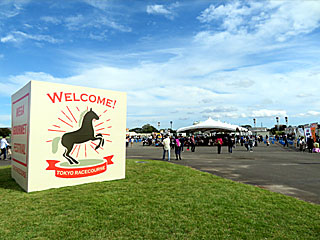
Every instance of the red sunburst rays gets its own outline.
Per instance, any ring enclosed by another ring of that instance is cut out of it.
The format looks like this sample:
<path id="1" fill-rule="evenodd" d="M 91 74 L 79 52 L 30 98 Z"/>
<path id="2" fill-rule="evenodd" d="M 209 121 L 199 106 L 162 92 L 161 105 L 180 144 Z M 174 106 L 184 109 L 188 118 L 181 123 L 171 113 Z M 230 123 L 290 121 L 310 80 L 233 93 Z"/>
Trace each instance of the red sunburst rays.
<path id="1" fill-rule="evenodd" d="M 72 132 L 79 129 L 78 122 L 80 121 L 81 113 L 86 110 L 89 111 L 89 107 L 87 105 L 83 111 L 78 107 L 72 108 L 66 105 L 65 109 L 61 109 L 61 115 L 57 118 L 59 124 L 55 124 L 50 128 L 48 130 L 49 132 L 64 133 Z M 110 124 L 111 119 L 103 119 L 106 114 L 108 110 L 106 108 L 100 115 L 96 112 L 99 117 L 99 120 L 93 122 L 94 126 L 95 135 L 99 134 L 104 136 L 104 138 L 110 136 L 110 133 L 105 132 L 113 127 Z M 92 142 L 82 144 L 84 145 L 81 149 L 81 144 L 75 144 L 72 150 L 71 155 L 78 157 L 82 152 L 86 159 L 88 154 L 88 149 L 90 149 L 99 155 L 99 149 L 104 150 L 101 145 L 96 151 L 97 142 L 91 141 Z M 45 142 L 49 143 L 53 142 L 53 139 L 50 139 Z M 108 139 L 105 139 L 105 142 L 112 143 L 112 141 Z M 72 129 L 71 131 L 64 128 Z M 92 148 L 88 148 L 87 145 L 91 147 Z"/>

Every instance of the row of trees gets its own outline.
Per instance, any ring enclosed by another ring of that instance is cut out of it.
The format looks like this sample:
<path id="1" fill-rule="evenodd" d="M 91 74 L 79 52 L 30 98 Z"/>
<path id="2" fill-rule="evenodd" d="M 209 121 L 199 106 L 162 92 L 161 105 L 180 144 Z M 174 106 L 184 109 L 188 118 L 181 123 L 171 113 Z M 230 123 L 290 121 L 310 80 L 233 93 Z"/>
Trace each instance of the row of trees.
<path id="1" fill-rule="evenodd" d="M 144 125 L 140 128 L 136 128 L 130 129 L 130 132 L 142 133 L 146 133 L 157 132 L 159 131 L 153 126 L 149 124 L 146 124 Z"/>
<path id="2" fill-rule="evenodd" d="M 156 132 L 160 132 L 160 128 L 159 130 L 153 126 L 149 124 L 146 124 L 144 125 L 140 128 L 136 128 L 130 129 L 130 132 L 143 133 L 149 133 Z M 170 132 L 174 133 L 177 132 L 171 129 L 167 129 L 171 131 Z"/>

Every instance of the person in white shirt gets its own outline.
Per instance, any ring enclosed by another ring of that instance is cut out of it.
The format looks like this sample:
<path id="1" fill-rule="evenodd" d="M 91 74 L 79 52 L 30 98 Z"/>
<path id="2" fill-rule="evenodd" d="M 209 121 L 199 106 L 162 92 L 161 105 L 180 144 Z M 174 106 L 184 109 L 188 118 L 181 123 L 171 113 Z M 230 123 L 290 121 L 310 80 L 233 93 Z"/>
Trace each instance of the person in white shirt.
<path id="1" fill-rule="evenodd" d="M 6 139 L 3 137 L 1 137 L 0 144 L 1 152 L 0 157 L 0 159 L 3 154 L 4 156 L 4 160 L 6 160 L 6 155 L 8 143 Z"/>
<path id="2" fill-rule="evenodd" d="M 168 135 L 166 135 L 166 137 L 163 141 L 163 158 L 161 159 L 165 160 L 165 155 L 167 151 L 168 161 L 170 161 L 170 139 Z"/>

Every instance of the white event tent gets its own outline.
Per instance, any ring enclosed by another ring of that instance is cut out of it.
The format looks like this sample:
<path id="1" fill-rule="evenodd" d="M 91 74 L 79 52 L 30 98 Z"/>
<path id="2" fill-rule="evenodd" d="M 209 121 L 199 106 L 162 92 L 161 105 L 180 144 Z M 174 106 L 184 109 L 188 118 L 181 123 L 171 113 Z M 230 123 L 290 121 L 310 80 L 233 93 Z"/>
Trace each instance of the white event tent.
<path id="1" fill-rule="evenodd" d="M 226 123 L 224 123 L 220 121 L 213 120 L 213 119 L 209 117 L 206 121 L 198 123 L 198 124 L 180 128 L 176 131 L 178 132 L 182 132 L 191 131 L 191 132 L 200 131 L 204 132 L 205 131 L 226 132 L 248 132 L 248 129 L 241 127 L 240 126 Z"/>

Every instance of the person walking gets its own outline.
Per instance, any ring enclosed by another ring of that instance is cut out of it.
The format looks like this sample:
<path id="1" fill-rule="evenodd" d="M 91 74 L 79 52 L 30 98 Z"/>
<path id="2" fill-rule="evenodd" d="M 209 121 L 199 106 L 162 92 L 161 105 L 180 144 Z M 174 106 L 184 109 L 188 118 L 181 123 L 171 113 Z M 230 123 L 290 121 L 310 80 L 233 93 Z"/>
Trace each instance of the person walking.
<path id="1" fill-rule="evenodd" d="M 7 156 L 7 148 L 9 144 L 8 143 L 6 139 L 7 138 L 1 137 L 0 144 L 1 151 L 0 158 L 1 160 L 1 156 L 4 155 L 4 159 L 2 160 L 6 160 Z"/>
<path id="2" fill-rule="evenodd" d="M 175 137 L 171 136 L 173 137 L 170 137 L 170 144 L 172 151 L 175 147 Z"/>
<path id="3" fill-rule="evenodd" d="M 216 140 L 216 142 L 218 154 L 221 154 L 221 149 L 223 142 L 222 138 L 220 137 L 219 136 Z"/>
<path id="4" fill-rule="evenodd" d="M 130 146 L 129 145 L 129 137 L 126 137 L 126 147 Z"/>
<path id="5" fill-rule="evenodd" d="M 313 138 L 310 136 L 309 137 L 307 140 L 307 146 L 310 154 L 311 153 L 312 153 L 314 142 Z"/>
<path id="6" fill-rule="evenodd" d="M 248 150 L 251 152 L 253 152 L 254 141 L 253 136 L 249 136 L 248 141 Z"/>
<path id="7" fill-rule="evenodd" d="M 190 139 L 191 147 L 191 151 L 194 152 L 195 152 L 196 143 L 194 135 L 192 135 Z"/>
<path id="8" fill-rule="evenodd" d="M 271 145 L 270 144 L 269 140 L 269 136 L 267 134 L 266 137 L 265 136 L 267 146 Z"/>
<path id="9" fill-rule="evenodd" d="M 245 147 L 247 150 L 248 152 L 249 150 L 249 136 L 246 136 L 245 140 L 244 138 L 244 143 Z"/>
<path id="10" fill-rule="evenodd" d="M 228 137 L 228 143 L 227 141 L 228 147 L 228 152 L 231 153 L 232 153 L 232 151 L 234 144 L 234 140 L 230 134 Z"/>
<path id="11" fill-rule="evenodd" d="M 304 153 L 306 144 L 304 137 L 301 137 L 299 143 L 299 147 L 300 151 L 303 151 Z"/>
<path id="12" fill-rule="evenodd" d="M 288 144 L 288 140 L 287 135 L 284 135 L 283 138 L 284 143 L 284 147 L 289 147 Z"/>
<path id="13" fill-rule="evenodd" d="M 163 141 L 163 156 L 162 160 L 165 160 L 165 156 L 167 152 L 168 161 L 170 161 L 170 139 L 168 135 L 166 135 L 164 140 Z"/>
<path id="14" fill-rule="evenodd" d="M 181 143 L 177 135 L 175 138 L 175 151 L 176 159 L 177 161 L 179 157 L 179 160 L 183 160 L 181 158 Z"/>

